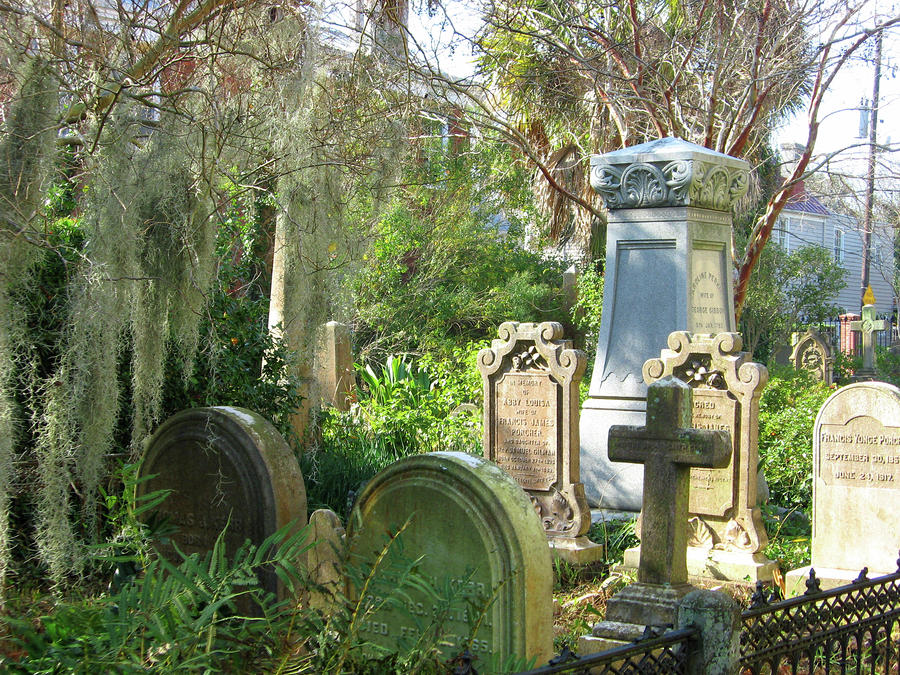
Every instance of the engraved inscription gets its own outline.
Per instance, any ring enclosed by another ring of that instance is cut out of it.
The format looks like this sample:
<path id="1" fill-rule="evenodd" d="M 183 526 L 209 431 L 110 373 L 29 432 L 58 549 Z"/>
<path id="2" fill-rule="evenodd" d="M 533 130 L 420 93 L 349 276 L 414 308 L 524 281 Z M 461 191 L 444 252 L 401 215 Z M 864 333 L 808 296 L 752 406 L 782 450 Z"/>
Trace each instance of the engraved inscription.
<path id="1" fill-rule="evenodd" d="M 852 419 L 845 425 L 822 424 L 819 429 L 819 460 L 818 473 L 825 485 L 900 489 L 900 427 L 883 426 L 878 420 L 868 416 L 860 416 Z"/>
<path id="2" fill-rule="evenodd" d="M 533 372 L 523 373 L 507 372 L 498 380 L 496 386 L 496 414 L 494 419 L 495 453 L 494 461 L 514 477 L 525 490 L 548 490 L 557 479 L 558 435 L 558 385 L 550 374 Z"/>
<path id="3" fill-rule="evenodd" d="M 373 594 L 366 595 L 364 605 L 374 609 L 368 620 L 360 623 L 360 631 L 370 639 L 381 642 L 380 638 L 389 638 L 400 644 L 414 644 L 433 630 L 433 626 L 440 625 L 442 633 L 439 651 L 446 657 L 456 656 L 460 649 L 467 648 L 474 654 L 490 654 L 493 641 L 493 625 L 490 612 L 480 617 L 480 608 L 486 607 L 490 601 L 491 592 L 486 584 L 471 577 L 439 576 L 426 575 L 425 578 L 431 587 L 437 589 L 449 588 L 457 601 L 450 605 L 436 603 L 419 591 L 409 589 L 404 595 L 406 599 L 402 606 L 388 603 L 384 597 Z M 476 637 L 470 639 L 472 628 L 477 621 L 479 626 Z M 397 578 L 396 585 L 401 583 Z"/>
<path id="4" fill-rule="evenodd" d="M 697 429 L 726 431 L 731 434 L 732 444 L 731 458 L 727 467 L 718 469 L 692 467 L 690 475 L 689 512 L 693 514 L 723 516 L 734 506 L 734 468 L 735 456 L 734 443 L 737 436 L 738 421 L 736 401 L 725 391 L 716 390 L 694 389 L 693 396 L 692 426 Z"/>
<path id="5" fill-rule="evenodd" d="M 249 498 L 238 470 L 226 455 L 209 452 L 203 445 L 191 441 L 181 444 L 175 444 L 160 456 L 150 470 L 153 477 L 148 480 L 148 490 L 173 489 L 156 512 L 178 528 L 168 539 L 157 544 L 158 551 L 169 560 L 179 562 L 180 558 L 172 544 L 176 544 L 184 554 L 204 553 L 212 549 L 217 538 L 223 530 L 228 553 L 235 551 L 247 539 L 256 537 L 250 519 L 245 516 L 246 507 L 242 507 Z"/>
<path id="6" fill-rule="evenodd" d="M 722 277 L 722 250 L 713 250 L 700 248 L 693 251 L 693 273 L 690 286 L 689 331 L 697 333 L 716 333 L 728 330 L 728 319 L 726 315 L 728 304 L 726 297 L 727 287 Z"/>

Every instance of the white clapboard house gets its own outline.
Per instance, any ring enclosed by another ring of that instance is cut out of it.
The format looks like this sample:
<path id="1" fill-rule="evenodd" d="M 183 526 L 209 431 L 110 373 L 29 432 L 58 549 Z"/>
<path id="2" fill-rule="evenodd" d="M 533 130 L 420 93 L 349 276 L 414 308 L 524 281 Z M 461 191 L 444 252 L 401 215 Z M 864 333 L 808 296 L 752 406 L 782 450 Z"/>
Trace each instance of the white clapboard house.
<path id="1" fill-rule="evenodd" d="M 789 202 L 780 215 L 770 241 L 791 252 L 809 244 L 824 247 L 843 268 L 846 285 L 830 302 L 842 309 L 842 313 L 860 313 L 863 240 L 863 227 L 854 217 L 833 213 L 819 199 L 807 192 L 802 181 L 795 186 Z M 888 224 L 876 223 L 871 239 L 871 256 L 869 280 L 877 301 L 876 307 L 879 314 L 890 314 L 895 306 L 895 301 L 892 280 L 895 273 L 893 237 L 893 230 Z"/>

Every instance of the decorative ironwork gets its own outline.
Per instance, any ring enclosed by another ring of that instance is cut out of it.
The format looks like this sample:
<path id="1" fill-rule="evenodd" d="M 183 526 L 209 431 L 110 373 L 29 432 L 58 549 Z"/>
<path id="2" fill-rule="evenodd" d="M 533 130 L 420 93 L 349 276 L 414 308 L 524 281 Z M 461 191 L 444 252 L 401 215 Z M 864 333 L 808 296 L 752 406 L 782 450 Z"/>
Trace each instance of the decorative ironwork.
<path id="1" fill-rule="evenodd" d="M 847 672 L 896 673 L 900 657 L 900 637 L 896 634 L 900 620 L 900 559 L 898 570 L 890 575 L 869 579 L 865 568 L 853 583 L 832 590 L 821 591 L 815 573 L 811 569 L 805 595 L 771 604 L 765 599 L 765 592 L 759 584 L 751 599 L 751 607 L 742 614 L 741 651 L 741 672 L 750 675 L 765 673 L 816 673 Z"/>
<path id="2" fill-rule="evenodd" d="M 548 675 L 554 673 L 573 673 L 577 675 L 598 674 L 618 675 L 623 674 L 652 673 L 656 675 L 679 674 L 687 673 L 687 662 L 693 651 L 699 648 L 699 631 L 694 627 L 669 631 L 657 636 L 654 631 L 646 631 L 640 639 L 631 644 L 579 658 L 567 647 L 546 665 L 518 675 Z"/>

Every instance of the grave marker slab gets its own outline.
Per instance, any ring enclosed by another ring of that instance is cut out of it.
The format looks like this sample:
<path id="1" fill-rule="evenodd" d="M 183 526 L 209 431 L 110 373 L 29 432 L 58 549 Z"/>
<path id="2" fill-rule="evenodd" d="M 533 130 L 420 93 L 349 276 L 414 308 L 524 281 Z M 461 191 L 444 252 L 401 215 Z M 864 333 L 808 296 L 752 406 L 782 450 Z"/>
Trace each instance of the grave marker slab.
<path id="1" fill-rule="evenodd" d="M 589 503 L 602 508 L 637 511 L 641 508 L 642 466 L 609 461 L 606 449 L 608 430 L 612 425 L 641 425 L 645 422 L 646 386 L 642 377 L 643 362 L 657 356 L 669 333 L 677 330 L 710 333 L 735 330 L 731 265 L 732 205 L 745 194 L 748 183 L 748 163 L 679 139 L 667 138 L 591 158 L 591 186 L 601 195 L 608 210 L 606 275 L 601 324 L 589 394 L 581 412 L 582 475 Z"/>
<path id="2" fill-rule="evenodd" d="M 506 322 L 499 327 L 500 339 L 494 340 L 490 348 L 479 351 L 478 362 L 484 386 L 484 455 L 509 473 L 526 490 L 538 513 L 555 555 L 573 563 L 587 563 L 602 559 L 604 548 L 589 541 L 585 535 L 590 527 L 590 513 L 580 479 L 579 398 L 579 386 L 586 364 L 585 353 L 572 348 L 571 340 L 564 340 L 562 325 L 554 322 L 534 323 Z"/>
<path id="3" fill-rule="evenodd" d="M 370 479 L 354 506 L 348 528 L 350 547 L 349 565 L 371 579 L 364 602 L 371 608 L 361 627 L 361 637 L 388 650 L 416 643 L 420 636 L 434 629 L 441 605 L 421 589 L 405 588 L 404 603 L 391 604 L 385 598 L 400 585 L 398 568 L 418 559 L 417 572 L 439 591 L 451 590 L 459 594 L 445 621 L 442 653 L 449 661 L 467 647 L 477 658 L 475 666 L 479 672 L 496 672 L 507 656 L 534 658 L 539 665 L 552 657 L 552 563 L 544 531 L 526 494 L 509 475 L 485 459 L 463 453 L 438 452 L 404 458 Z M 359 597 L 360 581 L 350 587 L 350 597 Z M 382 557 L 390 535 L 400 533 Z M 482 609 L 486 612 L 479 625 L 478 616 Z M 477 633 L 468 640 L 477 623 Z"/>
<path id="4" fill-rule="evenodd" d="M 814 328 L 810 328 L 804 334 L 794 333 L 792 337 L 793 346 L 790 356 L 789 363 L 797 370 L 806 370 L 817 380 L 830 386 L 833 382 L 833 366 L 834 358 L 831 343 Z"/>
<path id="5" fill-rule="evenodd" d="M 317 586 L 310 591 L 308 601 L 311 607 L 322 610 L 326 614 L 330 613 L 338 601 L 338 595 L 342 590 L 345 554 L 345 531 L 338 515 L 329 509 L 318 509 L 311 514 L 309 520 L 309 538 L 308 563 L 307 567 L 310 581 Z"/>
<path id="6" fill-rule="evenodd" d="M 863 567 L 868 567 L 870 576 L 890 573 L 896 570 L 897 552 L 900 548 L 900 389 L 883 382 L 860 382 L 840 388 L 824 402 L 815 420 L 813 444 L 813 506 L 812 565 L 824 589 L 851 582 Z M 786 583 L 788 591 L 803 593 L 809 567 L 788 572 Z"/>
<path id="7" fill-rule="evenodd" d="M 766 367 L 752 361 L 749 353 L 741 351 L 742 341 L 738 333 L 721 333 L 714 335 L 673 332 L 668 339 L 669 349 L 662 350 L 660 358 L 648 360 L 644 366 L 644 378 L 649 384 L 673 375 L 693 389 L 692 427 L 697 429 L 720 430 L 730 434 L 732 451 L 728 467 L 714 469 L 692 468 L 690 478 L 689 521 L 683 524 L 691 533 L 688 555 L 689 574 L 697 576 L 742 581 L 749 576 L 752 582 L 771 579 L 775 564 L 762 553 L 768 541 L 759 506 L 758 441 L 758 420 L 759 398 L 768 378 Z M 625 560 L 627 567 L 636 564 L 637 551 L 630 551 Z"/>
<path id="8" fill-rule="evenodd" d="M 208 552 L 226 524 L 225 544 L 229 556 L 247 539 L 257 544 L 288 523 L 294 523 L 298 530 L 306 525 L 306 497 L 304 481 L 296 458 L 281 435 L 268 420 L 249 410 L 233 407 L 207 407 L 181 411 L 162 424 L 150 439 L 141 466 L 141 477 L 152 476 L 138 485 L 138 495 L 164 489 L 173 491 L 155 511 L 180 529 L 170 538 L 186 554 Z M 158 547 L 160 554 L 175 562 L 181 562 L 171 545 L 161 543 Z M 279 588 L 275 574 L 261 576 L 262 584 L 273 593 Z"/>

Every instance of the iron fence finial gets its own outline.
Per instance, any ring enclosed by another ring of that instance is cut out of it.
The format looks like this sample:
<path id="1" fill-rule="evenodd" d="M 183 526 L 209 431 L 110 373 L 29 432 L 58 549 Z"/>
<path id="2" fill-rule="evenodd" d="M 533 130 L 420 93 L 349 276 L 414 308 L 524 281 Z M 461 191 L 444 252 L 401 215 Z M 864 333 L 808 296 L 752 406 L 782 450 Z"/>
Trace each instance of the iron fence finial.
<path id="1" fill-rule="evenodd" d="M 811 566 L 809 574 L 809 577 L 806 582 L 806 589 L 804 595 L 811 595 L 821 593 L 820 580 L 816 576 L 814 569 Z"/>
<path id="2" fill-rule="evenodd" d="M 549 667 L 563 664 L 571 661 L 578 660 L 577 654 L 571 650 L 569 645 L 566 643 L 560 653 L 548 662 Z"/>
<path id="3" fill-rule="evenodd" d="M 750 598 L 750 608 L 755 608 L 763 606 L 767 603 L 767 598 L 764 589 L 764 583 L 759 579 L 756 583 L 756 587 Z"/>

